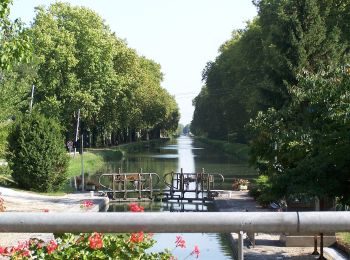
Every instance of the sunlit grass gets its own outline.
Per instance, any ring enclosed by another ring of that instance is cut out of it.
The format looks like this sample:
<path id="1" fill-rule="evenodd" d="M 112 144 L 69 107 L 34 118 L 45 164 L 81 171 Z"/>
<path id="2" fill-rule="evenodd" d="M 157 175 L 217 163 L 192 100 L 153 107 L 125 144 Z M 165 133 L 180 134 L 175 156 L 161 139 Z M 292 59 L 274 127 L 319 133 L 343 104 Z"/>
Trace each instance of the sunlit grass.
<path id="1" fill-rule="evenodd" d="M 83 156 L 84 166 L 84 172 L 93 173 L 97 172 L 98 170 L 102 168 L 104 164 L 104 160 L 102 156 L 98 153 L 92 152 L 84 152 Z M 78 152 L 75 156 L 72 155 L 70 159 L 69 166 L 67 172 L 68 173 L 68 177 L 72 177 L 77 176 L 81 174 L 82 166 L 81 160 L 81 156 Z"/>
<path id="2" fill-rule="evenodd" d="M 337 237 L 343 245 L 346 245 L 349 249 L 350 247 L 350 233 L 337 233 L 336 235 Z"/>

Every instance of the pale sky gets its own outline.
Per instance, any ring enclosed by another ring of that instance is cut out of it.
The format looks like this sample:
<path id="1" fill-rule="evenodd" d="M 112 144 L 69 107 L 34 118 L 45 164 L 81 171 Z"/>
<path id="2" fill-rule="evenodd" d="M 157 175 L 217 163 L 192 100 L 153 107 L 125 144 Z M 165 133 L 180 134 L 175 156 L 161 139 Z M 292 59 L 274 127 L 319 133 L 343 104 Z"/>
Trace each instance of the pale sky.
<path id="1" fill-rule="evenodd" d="M 233 30 L 244 28 L 247 21 L 252 20 L 257 12 L 251 0 L 115 0 L 66 0 L 69 4 L 90 7 L 99 14 L 116 34 L 119 38 L 126 39 L 128 46 L 135 49 L 140 54 L 161 64 L 164 79 L 162 86 L 168 90 L 170 94 L 174 95 L 179 106 L 181 115 L 180 123 L 186 124 L 191 122 L 194 109 L 192 105 L 192 99 L 199 93 L 202 86 L 201 77 L 202 71 L 208 61 L 214 60 L 218 53 L 218 47 L 229 39 Z M 14 0 L 11 9 L 11 17 L 16 18 L 18 17 L 29 26 L 34 16 L 34 7 L 40 5 L 48 5 L 56 0 Z"/>

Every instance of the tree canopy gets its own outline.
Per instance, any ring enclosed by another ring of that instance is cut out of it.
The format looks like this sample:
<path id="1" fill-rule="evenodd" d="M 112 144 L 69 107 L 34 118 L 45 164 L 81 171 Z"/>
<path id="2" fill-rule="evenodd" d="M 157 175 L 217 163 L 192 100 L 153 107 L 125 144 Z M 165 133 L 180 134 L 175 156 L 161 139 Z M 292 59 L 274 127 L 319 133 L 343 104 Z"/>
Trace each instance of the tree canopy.
<path id="1" fill-rule="evenodd" d="M 38 6 L 33 24 L 28 33 L 35 47 L 34 52 L 36 73 L 35 82 L 36 89 L 35 96 L 35 108 L 45 114 L 57 117 L 67 130 L 66 138 L 73 138 L 77 113 L 80 108 L 81 121 L 83 130 L 89 137 L 94 145 L 100 144 L 104 145 L 139 138 L 153 132 L 158 132 L 153 137 L 159 137 L 161 133 L 176 130 L 179 117 L 178 108 L 174 99 L 161 85 L 162 79 L 161 66 L 155 62 L 139 55 L 111 31 L 100 16 L 90 9 L 82 7 L 75 7 L 65 3 L 58 2 L 47 8 Z"/>
<path id="2" fill-rule="evenodd" d="M 349 165 L 344 153 L 347 148 L 350 134 L 347 119 L 348 108 L 347 103 L 349 83 L 348 79 L 349 49 L 349 24 L 345 21 L 349 17 L 350 3 L 339 0 L 326 1 L 308 0 L 289 0 L 285 1 L 273 0 L 258 0 L 254 2 L 258 10 L 258 16 L 242 30 L 234 31 L 231 38 L 220 47 L 218 56 L 213 62 L 209 62 L 203 72 L 204 85 L 201 92 L 193 101 L 195 108 L 191 129 L 194 134 L 236 142 L 250 142 L 252 150 L 252 162 L 260 169 L 260 173 L 268 176 L 270 191 L 276 198 L 302 194 L 321 197 L 336 196 L 349 203 L 349 198 L 346 192 L 350 187 Z"/>

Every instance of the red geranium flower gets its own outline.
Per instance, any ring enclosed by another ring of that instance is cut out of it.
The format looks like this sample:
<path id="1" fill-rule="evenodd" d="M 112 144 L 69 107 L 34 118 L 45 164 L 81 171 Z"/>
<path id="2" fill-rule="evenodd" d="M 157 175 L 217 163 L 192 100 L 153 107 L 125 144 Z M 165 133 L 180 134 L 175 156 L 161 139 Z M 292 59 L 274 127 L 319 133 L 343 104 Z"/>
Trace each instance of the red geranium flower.
<path id="1" fill-rule="evenodd" d="M 135 212 L 144 212 L 144 207 L 140 206 L 136 203 L 132 203 L 128 205 L 130 210 L 130 211 Z"/>
<path id="2" fill-rule="evenodd" d="M 176 240 L 175 243 L 176 247 L 186 248 L 186 241 L 181 237 L 183 236 L 176 236 Z"/>
<path id="3" fill-rule="evenodd" d="M 199 257 L 200 253 L 199 247 L 196 245 L 195 245 L 194 249 L 191 253 L 191 255 L 195 255 L 197 259 Z"/>
<path id="4" fill-rule="evenodd" d="M 144 237 L 144 233 L 142 231 L 137 233 L 132 233 L 131 235 L 130 242 L 135 243 L 139 243 L 143 241 Z"/>
<path id="5" fill-rule="evenodd" d="M 99 249 L 103 247 L 103 245 L 102 234 L 98 233 L 96 233 L 96 232 L 92 234 L 89 238 L 89 244 L 91 249 Z"/>
<path id="6" fill-rule="evenodd" d="M 87 209 L 91 208 L 94 204 L 93 201 L 89 200 L 86 200 L 82 202 L 80 206 L 82 209 Z"/>
<path id="7" fill-rule="evenodd" d="M 48 253 L 49 254 L 53 253 L 58 247 L 58 243 L 54 240 L 51 240 L 47 246 L 46 246 Z"/>

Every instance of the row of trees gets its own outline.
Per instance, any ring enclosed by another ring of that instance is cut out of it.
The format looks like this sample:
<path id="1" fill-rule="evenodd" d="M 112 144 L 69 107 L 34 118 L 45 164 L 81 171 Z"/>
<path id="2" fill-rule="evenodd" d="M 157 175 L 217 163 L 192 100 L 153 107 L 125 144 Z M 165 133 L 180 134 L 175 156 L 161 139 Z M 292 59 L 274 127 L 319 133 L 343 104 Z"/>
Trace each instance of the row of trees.
<path id="1" fill-rule="evenodd" d="M 30 28 L 23 29 L 19 25 L 17 31 L 10 34 L 18 43 L 25 42 L 28 49 L 25 56 L 31 60 L 25 63 L 17 63 L 8 70 L 10 62 L 6 61 L 7 56 L 1 53 L 2 71 L 0 103 L 5 109 L 0 109 L 0 124 L 7 125 L 7 120 L 17 114 L 28 110 L 28 101 L 32 84 L 35 85 L 34 105 L 33 109 L 47 116 L 57 118 L 66 130 L 66 139 L 71 141 L 74 137 L 78 111 L 80 108 L 81 126 L 93 145 L 104 145 L 136 140 L 138 138 L 159 137 L 161 133 L 167 134 L 176 130 L 179 117 L 178 107 L 174 99 L 165 89 L 161 87 L 162 75 L 160 65 L 151 60 L 139 55 L 111 31 L 100 16 L 91 10 L 83 7 L 74 7 L 65 3 L 55 3 L 48 8 L 40 7 L 36 8 L 36 16 Z M 17 49 L 21 44 L 14 44 L 7 38 L 2 37 L 2 44 Z"/>
<path id="2" fill-rule="evenodd" d="M 349 93 L 349 67 L 350 33 L 348 20 L 350 16 L 350 2 L 340 0 L 325 1 L 313 0 L 290 0 L 286 1 L 270 0 L 253 1 L 258 9 L 258 16 L 243 30 L 235 31 L 231 39 L 221 46 L 219 55 L 214 62 L 209 62 L 203 73 L 204 86 L 201 92 L 194 100 L 195 110 L 191 128 L 193 133 L 219 139 L 242 142 L 250 141 L 252 153 L 252 162 L 258 166 L 261 174 L 267 175 L 264 194 L 270 194 L 269 199 L 276 199 L 285 196 L 315 196 L 322 198 L 336 196 L 346 203 L 350 203 L 350 165 L 345 151 L 349 150 L 350 134 L 348 114 L 350 110 Z"/>
<path id="3" fill-rule="evenodd" d="M 80 130 L 92 146 L 122 143 L 139 139 L 158 138 L 176 131 L 179 118 L 179 112 L 175 100 L 161 85 L 163 76 L 159 64 L 138 54 L 114 34 L 97 14 L 87 8 L 75 7 L 65 3 L 55 3 L 48 8 L 40 7 L 36 8 L 36 16 L 30 28 L 24 28 L 19 19 L 13 22 L 8 19 L 10 0 L 5 0 L 0 3 L 0 118 L 0 159 L 5 155 L 11 169 L 13 180 L 22 188 L 43 192 L 57 190 L 65 181 L 67 176 L 66 172 L 69 160 L 63 142 L 74 139 L 77 122 L 80 118 Z M 31 97 L 32 84 L 35 86 L 34 101 Z"/>

